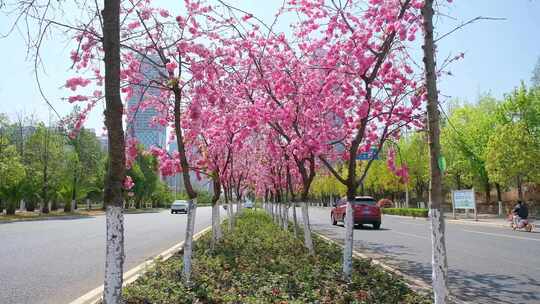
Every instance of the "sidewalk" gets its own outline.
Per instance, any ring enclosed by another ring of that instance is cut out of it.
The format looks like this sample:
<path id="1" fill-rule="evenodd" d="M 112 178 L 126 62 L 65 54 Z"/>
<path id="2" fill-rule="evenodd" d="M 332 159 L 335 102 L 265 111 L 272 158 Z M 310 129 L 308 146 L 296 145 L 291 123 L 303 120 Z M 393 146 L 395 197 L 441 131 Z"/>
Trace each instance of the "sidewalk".
<path id="1" fill-rule="evenodd" d="M 475 221 L 473 212 L 472 214 L 471 212 L 467 218 L 464 214 L 456 214 L 456 219 L 454 219 L 453 215 L 450 211 L 449 213 L 445 213 L 446 222 L 451 223 L 476 225 L 498 226 L 507 227 L 511 226 L 506 217 L 499 217 L 498 215 L 490 214 L 478 214 L 477 219 L 479 220 Z M 535 217 L 530 217 L 529 219 L 531 223 L 535 224 Z"/>

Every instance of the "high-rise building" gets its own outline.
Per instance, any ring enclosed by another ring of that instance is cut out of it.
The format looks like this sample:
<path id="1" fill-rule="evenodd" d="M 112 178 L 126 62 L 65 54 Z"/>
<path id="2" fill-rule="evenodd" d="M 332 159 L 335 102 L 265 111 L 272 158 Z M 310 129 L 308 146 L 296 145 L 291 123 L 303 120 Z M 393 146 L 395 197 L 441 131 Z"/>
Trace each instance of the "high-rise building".
<path id="1" fill-rule="evenodd" d="M 159 89 L 154 87 L 149 86 L 150 80 L 159 78 L 159 71 L 152 65 L 143 59 L 141 62 L 141 73 L 145 76 L 146 80 L 142 81 L 140 85 L 134 86 L 132 97 L 128 101 L 129 112 L 127 126 L 127 134 L 137 139 L 147 150 L 152 146 L 166 148 L 166 127 L 152 123 L 154 117 L 159 115 L 158 111 L 152 107 L 146 107 L 143 110 L 140 106 L 142 100 L 152 97 L 159 97 L 160 93 Z"/>
<path id="2" fill-rule="evenodd" d="M 206 191 L 213 194 L 212 182 L 205 176 L 201 175 L 199 180 L 196 175 L 193 171 L 190 171 L 190 178 L 192 186 L 195 191 Z M 167 177 L 166 181 L 169 186 L 170 190 L 178 193 L 185 192 L 185 186 L 184 188 L 183 178 L 182 174 L 177 174 L 173 176 Z M 174 154 L 178 151 L 178 147 L 176 142 L 170 142 L 168 151 L 170 155 Z"/>

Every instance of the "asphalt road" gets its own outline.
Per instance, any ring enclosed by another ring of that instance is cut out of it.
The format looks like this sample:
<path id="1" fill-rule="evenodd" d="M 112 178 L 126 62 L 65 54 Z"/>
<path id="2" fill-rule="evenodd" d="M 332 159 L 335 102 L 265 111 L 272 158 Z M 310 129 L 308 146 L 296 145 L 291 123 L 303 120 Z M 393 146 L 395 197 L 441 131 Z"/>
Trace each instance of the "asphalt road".
<path id="1" fill-rule="evenodd" d="M 85 218 L 6 223 L 0 224 L 0 304 L 57 304 L 68 303 L 103 283 L 105 248 L 105 215 Z M 126 259 L 124 267 L 125 271 L 158 254 L 179 242 L 184 240 L 187 216 L 183 214 L 172 215 L 167 211 L 125 215 L 125 249 Z M 197 211 L 195 230 L 200 231 L 211 224 L 211 207 L 199 207 Z"/>
<path id="2" fill-rule="evenodd" d="M 532 233 L 513 231 L 509 228 L 481 226 L 473 224 L 465 224 L 447 223 L 446 230 L 449 272 L 449 283 L 451 294 L 459 300 L 469 303 L 521 303 L 540 303 L 540 230 Z M 355 249 L 374 257 L 407 274 L 421 279 L 431 284 L 431 248 L 430 229 L 428 220 L 393 216 L 383 216 L 381 230 L 363 229 L 354 229 Z M 330 208 L 310 208 L 310 219 L 314 230 L 338 241 L 343 241 L 345 228 L 341 226 L 332 226 L 330 222 Z"/>

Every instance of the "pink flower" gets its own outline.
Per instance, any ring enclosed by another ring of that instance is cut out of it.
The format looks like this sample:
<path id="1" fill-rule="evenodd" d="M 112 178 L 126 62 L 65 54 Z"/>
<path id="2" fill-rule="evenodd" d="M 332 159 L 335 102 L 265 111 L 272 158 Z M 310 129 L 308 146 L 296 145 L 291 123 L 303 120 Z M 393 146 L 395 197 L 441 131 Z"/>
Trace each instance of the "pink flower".
<path id="1" fill-rule="evenodd" d="M 178 65 L 177 64 L 175 61 L 170 61 L 170 62 L 166 64 L 166 68 L 169 73 L 174 73 L 176 68 L 177 68 Z"/>
<path id="2" fill-rule="evenodd" d="M 140 26 L 140 22 L 139 21 L 135 21 L 133 22 L 132 22 L 128 24 L 128 28 L 129 30 L 133 30 Z"/>
<path id="3" fill-rule="evenodd" d="M 129 190 L 132 189 L 135 184 L 134 183 L 131 177 L 132 176 L 127 175 L 124 180 L 123 183 L 123 187 L 125 190 Z"/>
<path id="4" fill-rule="evenodd" d="M 71 96 L 68 98 L 68 102 L 71 103 L 77 102 L 80 101 L 84 101 L 88 100 L 88 98 L 87 96 L 79 95 L 74 95 L 76 96 Z"/>
<path id="5" fill-rule="evenodd" d="M 75 77 L 71 78 L 66 81 L 65 87 L 69 88 L 73 91 L 75 91 L 76 90 L 78 86 L 85 87 L 91 82 L 90 80 L 83 78 L 79 76 L 80 77 Z"/>
<path id="6" fill-rule="evenodd" d="M 170 15 L 168 11 L 164 9 L 161 9 L 159 12 L 160 15 L 165 18 L 169 16 Z"/>

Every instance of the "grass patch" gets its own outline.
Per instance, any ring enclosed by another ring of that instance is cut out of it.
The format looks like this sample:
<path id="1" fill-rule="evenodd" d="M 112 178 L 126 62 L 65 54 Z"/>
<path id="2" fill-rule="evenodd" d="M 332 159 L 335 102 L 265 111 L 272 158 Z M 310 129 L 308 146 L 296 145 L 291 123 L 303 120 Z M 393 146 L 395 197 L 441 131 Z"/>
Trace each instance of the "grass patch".
<path id="1" fill-rule="evenodd" d="M 214 252 L 210 251 L 210 232 L 204 235 L 195 243 L 193 270 L 193 281 L 191 286 L 185 286 L 181 280 L 182 257 L 180 253 L 165 261 L 159 262 L 135 282 L 124 289 L 125 304 L 170 303 L 277 303 L 283 304 L 318 303 L 332 304 L 349 303 L 430 303 L 429 299 L 419 295 L 410 290 L 402 279 L 386 272 L 366 260 L 355 260 L 353 282 L 348 285 L 340 279 L 342 250 L 336 245 L 325 242 L 315 236 L 316 256 L 311 257 L 304 248 L 301 240 L 295 239 L 291 231 L 283 231 L 273 223 L 270 217 L 261 212 L 245 210 L 237 221 L 233 232 L 225 234 L 221 243 Z"/>
<path id="2" fill-rule="evenodd" d="M 429 210 L 425 208 L 382 208 L 382 212 L 383 214 L 396 215 L 404 216 L 419 217 L 428 217 L 428 214 Z"/>

